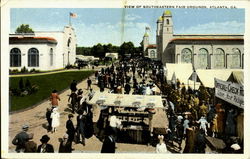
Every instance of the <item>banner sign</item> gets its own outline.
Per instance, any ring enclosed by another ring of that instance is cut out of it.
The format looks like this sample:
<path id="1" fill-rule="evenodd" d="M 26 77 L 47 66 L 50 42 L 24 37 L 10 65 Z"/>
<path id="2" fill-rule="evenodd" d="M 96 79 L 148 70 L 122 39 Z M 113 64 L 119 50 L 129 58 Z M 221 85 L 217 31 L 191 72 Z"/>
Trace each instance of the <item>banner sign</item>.
<path id="1" fill-rule="evenodd" d="M 215 96 L 230 103 L 243 109 L 244 109 L 244 86 L 239 84 L 225 81 L 220 80 L 215 78 L 214 80 L 215 82 Z"/>

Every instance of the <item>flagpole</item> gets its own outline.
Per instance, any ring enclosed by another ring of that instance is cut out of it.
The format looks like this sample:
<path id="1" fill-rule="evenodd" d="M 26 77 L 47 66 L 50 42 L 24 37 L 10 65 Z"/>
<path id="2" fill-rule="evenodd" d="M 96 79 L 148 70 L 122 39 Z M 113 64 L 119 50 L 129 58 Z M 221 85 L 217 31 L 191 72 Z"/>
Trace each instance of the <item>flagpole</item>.
<path id="1" fill-rule="evenodd" d="M 69 26 L 71 26 L 71 16 L 69 12 Z"/>

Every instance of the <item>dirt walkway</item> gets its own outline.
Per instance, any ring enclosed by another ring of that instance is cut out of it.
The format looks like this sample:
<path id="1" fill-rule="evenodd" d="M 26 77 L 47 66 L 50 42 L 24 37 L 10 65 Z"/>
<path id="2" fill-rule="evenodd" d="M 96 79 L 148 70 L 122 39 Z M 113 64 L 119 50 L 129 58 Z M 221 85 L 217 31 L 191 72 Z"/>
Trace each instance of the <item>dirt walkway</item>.
<path id="1" fill-rule="evenodd" d="M 46 134 L 51 138 L 49 142 L 53 145 L 57 152 L 59 148 L 59 138 L 62 138 L 66 131 L 66 126 L 67 116 L 72 112 L 68 108 L 68 95 L 70 94 L 70 90 L 67 90 L 59 94 L 61 100 L 59 103 L 60 121 L 60 125 L 57 129 L 57 133 L 47 133 L 46 125 L 47 123 L 46 116 L 45 118 L 46 109 L 50 107 L 50 101 L 46 101 L 40 104 L 34 108 L 29 110 L 17 113 L 10 115 L 9 128 L 9 151 L 14 153 L 15 146 L 11 142 L 14 137 L 17 133 L 21 131 L 22 125 L 26 123 L 30 125 L 29 133 L 34 133 L 34 140 L 39 146 L 40 142 L 40 138 Z M 75 152 L 100 152 L 102 143 L 99 139 L 94 136 L 86 140 L 86 146 L 79 144 L 73 144 L 73 148 L 75 149 Z M 150 152 L 155 153 L 155 148 L 151 146 L 134 144 L 130 144 L 118 143 L 116 152 Z M 89 92 L 85 89 L 87 88 L 87 81 L 85 80 L 77 85 L 77 88 L 82 88 L 85 95 Z M 94 112 L 93 122 L 97 121 L 99 117 L 99 111 L 97 108 Z M 95 92 L 100 90 L 96 85 L 92 85 Z M 73 122 L 76 126 L 76 113 Z M 93 82 L 94 84 L 94 76 L 90 76 Z M 109 91 L 106 88 L 105 91 Z"/>

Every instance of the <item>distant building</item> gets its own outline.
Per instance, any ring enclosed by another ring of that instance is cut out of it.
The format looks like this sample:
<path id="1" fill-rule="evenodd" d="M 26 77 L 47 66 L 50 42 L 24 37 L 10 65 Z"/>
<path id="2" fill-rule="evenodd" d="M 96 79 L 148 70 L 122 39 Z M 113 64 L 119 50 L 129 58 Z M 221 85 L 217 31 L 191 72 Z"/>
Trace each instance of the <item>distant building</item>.
<path id="1" fill-rule="evenodd" d="M 91 56 L 77 55 L 76 54 L 76 59 L 84 61 L 90 61 L 99 60 L 99 58 L 97 57 Z"/>
<path id="2" fill-rule="evenodd" d="M 147 57 L 153 59 L 158 59 L 157 54 L 157 48 L 156 44 L 150 44 L 149 41 L 149 34 L 146 32 L 148 31 L 146 31 L 143 37 L 143 41 L 141 43 L 143 49 L 143 53 L 144 57 Z"/>
<path id="3" fill-rule="evenodd" d="M 244 39 L 243 35 L 176 35 L 172 33 L 174 28 L 172 14 L 171 12 L 167 10 L 163 14 L 157 21 L 156 39 L 157 51 L 157 58 L 162 61 L 163 64 L 170 63 L 191 63 L 195 69 L 242 69 L 244 64 Z"/>
<path id="4" fill-rule="evenodd" d="M 74 64 L 76 57 L 76 35 L 74 29 L 70 26 L 65 26 L 63 31 L 40 31 L 32 33 L 26 34 L 10 34 L 9 37 L 10 66 L 10 69 L 19 69 L 19 70 L 25 66 L 28 70 L 33 69 L 44 71 L 45 70 L 51 70 L 64 68 L 67 64 Z"/>
<path id="5" fill-rule="evenodd" d="M 118 59 L 118 53 L 107 53 L 106 52 L 105 57 L 109 57 L 113 59 L 112 60 L 116 59 L 114 60 Z"/>

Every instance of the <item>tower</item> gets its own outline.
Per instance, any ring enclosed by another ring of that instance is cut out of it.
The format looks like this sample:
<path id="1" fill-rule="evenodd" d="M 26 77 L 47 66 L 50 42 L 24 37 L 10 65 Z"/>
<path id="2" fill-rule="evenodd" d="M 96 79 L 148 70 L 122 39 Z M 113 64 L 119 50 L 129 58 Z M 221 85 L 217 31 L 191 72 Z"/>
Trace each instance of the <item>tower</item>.
<path id="1" fill-rule="evenodd" d="M 146 30 L 144 35 L 143 38 L 143 51 L 144 57 L 148 56 L 147 51 L 148 50 L 146 50 L 149 44 L 149 36 L 147 32 L 147 30 Z"/>
<path id="2" fill-rule="evenodd" d="M 162 59 L 161 54 L 162 56 L 161 52 L 162 54 L 162 48 L 161 44 L 163 43 L 161 43 L 162 37 L 162 20 L 163 20 L 162 16 L 160 16 L 157 21 L 157 25 L 156 36 L 157 53 L 157 57 L 159 61 L 160 60 Z"/>
<path id="3" fill-rule="evenodd" d="M 167 47 L 170 41 L 173 37 L 173 28 L 172 13 L 168 10 L 167 10 L 163 13 L 162 20 L 162 29 L 161 46 L 162 50 L 161 53 L 162 55 L 160 56 L 163 63 L 163 64 L 167 63 L 171 63 L 173 60 L 170 50 L 168 50 L 168 47 Z"/>

